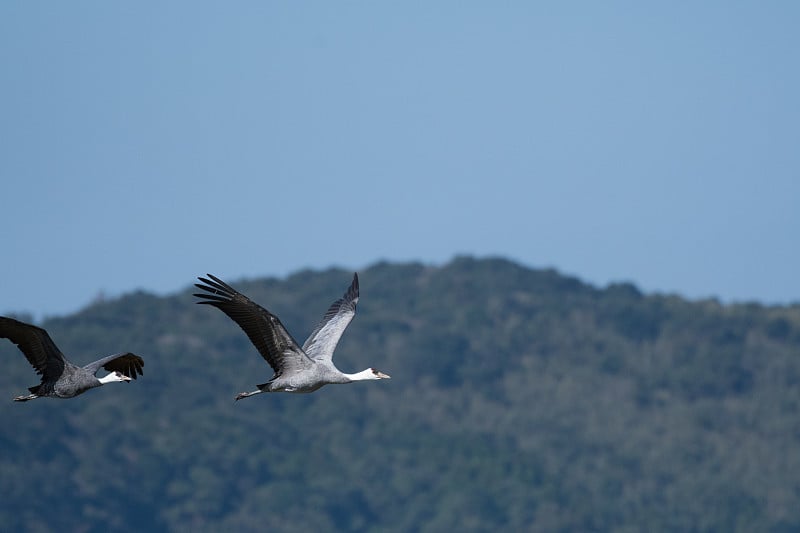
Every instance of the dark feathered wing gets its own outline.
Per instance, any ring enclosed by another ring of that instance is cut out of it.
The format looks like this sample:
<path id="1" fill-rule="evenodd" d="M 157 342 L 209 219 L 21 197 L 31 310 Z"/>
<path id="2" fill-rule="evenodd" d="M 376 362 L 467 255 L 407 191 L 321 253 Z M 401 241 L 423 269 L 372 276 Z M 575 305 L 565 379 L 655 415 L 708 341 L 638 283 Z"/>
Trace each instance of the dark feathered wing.
<path id="1" fill-rule="evenodd" d="M 18 346 L 38 374 L 42 375 L 42 381 L 55 381 L 62 375 L 65 365 L 65 360 L 64 356 L 45 330 L 39 327 L 21 322 L 12 318 L 0 317 L 0 338 L 6 338 Z"/>
<path id="2" fill-rule="evenodd" d="M 309 357 L 315 360 L 331 362 L 334 351 L 344 331 L 352 320 L 356 311 L 356 307 L 359 297 L 359 283 L 357 273 L 355 273 L 351 285 L 343 296 L 333 303 L 303 345 L 303 349 Z"/>
<path id="3" fill-rule="evenodd" d="M 218 308 L 239 325 L 262 356 L 275 372 L 275 377 L 299 371 L 314 365 L 276 316 L 237 291 L 215 276 L 208 274 L 208 278 L 198 278 L 202 283 L 194 286 L 210 294 L 198 293 L 193 295 L 202 299 L 196 303 L 211 305 Z"/>
<path id="4" fill-rule="evenodd" d="M 101 367 L 110 372 L 119 372 L 133 379 L 137 379 L 138 375 L 143 375 L 143 370 L 144 362 L 142 357 L 129 352 L 115 354 L 108 356 L 87 365 L 83 368 L 95 374 Z"/>

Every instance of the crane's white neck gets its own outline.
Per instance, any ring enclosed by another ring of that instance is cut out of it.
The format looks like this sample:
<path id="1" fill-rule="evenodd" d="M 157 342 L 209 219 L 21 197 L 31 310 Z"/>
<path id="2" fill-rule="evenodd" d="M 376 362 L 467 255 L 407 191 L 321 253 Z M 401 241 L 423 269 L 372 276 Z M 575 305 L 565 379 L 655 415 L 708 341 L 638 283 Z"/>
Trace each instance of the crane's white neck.
<path id="1" fill-rule="evenodd" d="M 99 378 L 99 382 L 104 385 L 108 383 L 119 382 L 130 381 L 130 378 L 119 372 L 112 372 L 107 375 L 103 377 Z"/>
<path id="2" fill-rule="evenodd" d="M 352 381 L 372 380 L 385 379 L 389 378 L 389 376 L 373 369 L 369 368 L 359 372 L 352 374 L 343 374 Z"/>

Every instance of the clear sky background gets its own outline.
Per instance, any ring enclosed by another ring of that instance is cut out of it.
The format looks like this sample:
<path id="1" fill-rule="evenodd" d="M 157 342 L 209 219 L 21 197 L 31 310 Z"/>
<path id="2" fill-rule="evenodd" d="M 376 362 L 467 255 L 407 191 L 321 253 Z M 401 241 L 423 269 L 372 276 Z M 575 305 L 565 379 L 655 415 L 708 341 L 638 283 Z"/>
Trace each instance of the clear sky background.
<path id="1" fill-rule="evenodd" d="M 612 281 L 631 281 L 647 292 L 676 292 L 688 297 L 787 303 L 800 301 L 800 2 L 646 2 L 34 2 L 9 0 L 0 5 L 0 313 L 31 311 L 37 318 L 76 311 L 98 295 L 116 296 L 139 288 L 164 294 L 184 288 L 207 271 L 228 279 L 287 274 L 306 267 L 360 269 L 382 259 L 442 264 L 457 254 L 502 255 L 532 267 L 553 267 L 601 286 Z"/>

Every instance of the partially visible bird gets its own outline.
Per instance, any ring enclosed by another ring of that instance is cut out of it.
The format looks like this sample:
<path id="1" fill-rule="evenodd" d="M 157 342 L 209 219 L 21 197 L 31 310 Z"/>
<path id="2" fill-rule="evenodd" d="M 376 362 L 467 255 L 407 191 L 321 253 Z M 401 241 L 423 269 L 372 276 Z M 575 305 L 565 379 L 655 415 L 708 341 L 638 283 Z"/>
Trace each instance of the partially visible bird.
<path id="1" fill-rule="evenodd" d="M 143 373 L 144 360 L 139 356 L 131 353 L 120 353 L 108 356 L 82 367 L 77 366 L 68 361 L 44 329 L 6 317 L 0 317 L 0 338 L 6 338 L 18 346 L 38 374 L 42 376 L 40 384 L 29 388 L 31 394 L 15 397 L 13 401 L 28 401 L 41 397 L 72 398 L 90 389 L 112 382 L 128 382 Z M 101 367 L 111 373 L 98 379 L 95 374 Z"/>
<path id="2" fill-rule="evenodd" d="M 210 294 L 198 293 L 193 295 L 203 299 L 196 303 L 211 305 L 218 308 L 238 324 L 273 370 L 274 374 L 268 382 L 258 385 L 256 391 L 239 393 L 234 399 L 238 400 L 264 392 L 283 392 L 310 393 L 327 384 L 341 384 L 355 381 L 387 379 L 391 376 L 371 368 L 352 374 L 343 373 L 333 365 L 332 356 L 342 334 L 355 315 L 359 294 L 358 277 L 355 273 L 352 283 L 344 296 L 333 303 L 301 348 L 276 316 L 213 275 L 208 274 L 208 278 L 198 277 L 202 283 L 194 286 Z"/>

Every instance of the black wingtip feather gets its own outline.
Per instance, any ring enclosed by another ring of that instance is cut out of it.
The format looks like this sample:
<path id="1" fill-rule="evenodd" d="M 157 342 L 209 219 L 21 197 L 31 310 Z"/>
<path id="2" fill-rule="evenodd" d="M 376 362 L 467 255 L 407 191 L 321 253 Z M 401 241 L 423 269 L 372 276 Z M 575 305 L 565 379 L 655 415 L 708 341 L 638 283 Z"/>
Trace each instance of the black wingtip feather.
<path id="1" fill-rule="evenodd" d="M 226 287 L 230 288 L 226 283 L 219 278 L 209 273 L 207 273 L 207 276 L 216 282 Z"/>
<path id="2" fill-rule="evenodd" d="M 230 292 L 230 291 L 210 280 L 203 280 L 206 285 L 199 284 L 195 284 L 195 286 L 201 289 L 209 292 L 218 293 L 226 293 Z M 204 278 L 198 278 L 202 280 Z"/>
<path id="3" fill-rule="evenodd" d="M 195 293 L 194 296 L 200 298 L 222 302 L 229 302 L 231 299 L 231 297 L 227 295 L 220 295 L 215 293 L 211 294 L 205 294 Z"/>
<path id="4" fill-rule="evenodd" d="M 232 287 L 225 282 L 219 278 L 211 274 L 206 274 L 211 280 L 203 280 L 203 278 L 198 278 L 212 286 L 214 286 L 226 291 L 231 292 L 237 292 Z"/>

